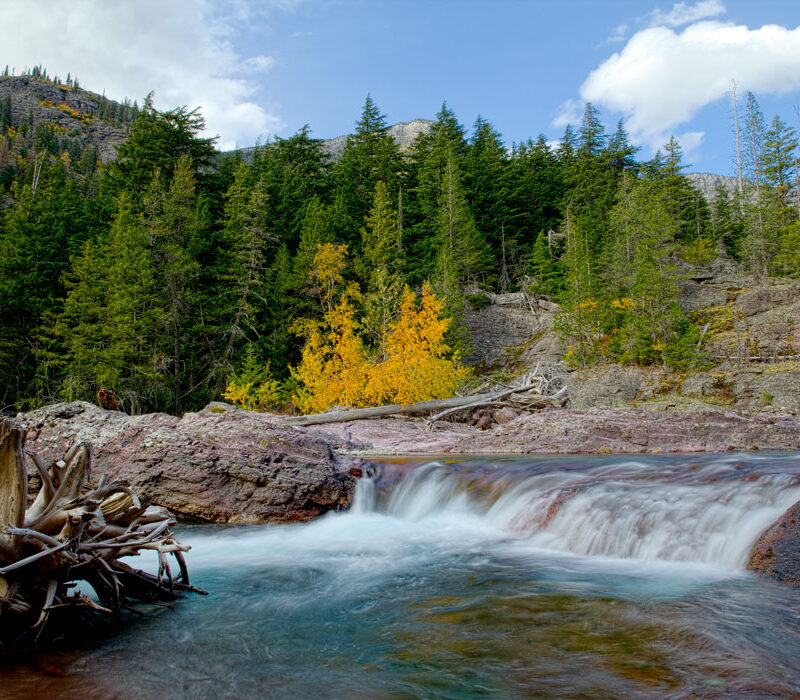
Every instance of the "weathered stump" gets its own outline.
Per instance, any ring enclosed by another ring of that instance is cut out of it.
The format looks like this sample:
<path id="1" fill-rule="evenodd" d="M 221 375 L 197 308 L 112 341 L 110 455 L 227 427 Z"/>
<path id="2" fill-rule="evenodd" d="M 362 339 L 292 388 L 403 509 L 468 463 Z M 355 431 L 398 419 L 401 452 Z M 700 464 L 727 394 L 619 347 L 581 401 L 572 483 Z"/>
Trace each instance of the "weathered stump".
<path id="1" fill-rule="evenodd" d="M 176 541 L 170 530 L 174 522 L 167 510 L 145 506 L 126 482 L 104 479 L 94 488 L 90 488 L 91 446 L 85 443 L 75 443 L 65 455 L 48 466 L 34 452 L 24 452 L 24 437 L 20 427 L 8 420 L 0 417 L 0 651 L 21 644 L 34 644 L 46 638 L 52 618 L 79 611 L 107 614 L 117 613 L 137 601 L 170 601 L 188 590 L 203 592 L 191 587 L 183 553 L 190 548 Z M 119 559 L 148 549 L 156 551 L 159 562 L 158 576 L 137 570 Z M 25 454 L 30 458 L 41 480 L 41 487 L 31 504 L 27 503 L 28 480 L 24 462 Z M 96 594 L 96 601 L 75 589 L 79 581 L 87 582 Z M 178 573 L 174 576 L 168 555 L 177 563 Z"/>

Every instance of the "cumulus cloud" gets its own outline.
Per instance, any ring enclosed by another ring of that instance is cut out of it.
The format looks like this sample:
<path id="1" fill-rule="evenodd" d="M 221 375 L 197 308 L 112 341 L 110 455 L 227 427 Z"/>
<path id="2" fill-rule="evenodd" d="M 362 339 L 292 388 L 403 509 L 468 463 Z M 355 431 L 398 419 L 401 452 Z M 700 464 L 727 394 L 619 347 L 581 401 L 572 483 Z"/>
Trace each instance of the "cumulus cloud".
<path id="1" fill-rule="evenodd" d="M 19 71 L 40 63 L 53 75 L 65 77 L 68 72 L 80 79 L 82 85 L 116 99 L 127 96 L 140 99 L 154 89 L 156 106 L 162 110 L 185 104 L 191 108 L 199 106 L 207 122 L 206 135 L 220 135 L 218 146 L 224 150 L 238 144 L 249 145 L 283 127 L 280 117 L 254 102 L 255 85 L 248 76 L 255 72 L 263 73 L 274 65 L 274 59 L 264 55 L 244 57 L 237 53 L 229 39 L 235 32 L 237 21 L 249 20 L 271 9 L 291 9 L 299 0 L 271 0 L 267 2 L 235 1 L 226 6 L 231 11 L 222 15 L 210 0 L 111 2 L 104 0 L 39 0 L 34 3 L 0 2 L 0 26 L 14 29 L 4 32 L 3 60 Z"/>
<path id="2" fill-rule="evenodd" d="M 690 5 L 684 2 L 680 2 L 674 5 L 668 13 L 658 9 L 654 10 L 651 16 L 651 24 L 656 25 L 673 27 L 679 27 L 684 25 L 719 16 L 725 13 L 726 9 L 721 0 L 701 0 L 694 5 Z"/>
<path id="3" fill-rule="evenodd" d="M 584 110 L 584 102 L 576 99 L 568 99 L 562 103 L 558 109 L 555 117 L 552 122 L 554 127 L 566 127 L 567 124 L 575 124 L 580 120 Z"/>
<path id="4" fill-rule="evenodd" d="M 258 72 L 267 72 L 275 63 L 275 59 L 271 57 L 261 55 L 248 58 L 243 63 L 243 68 L 249 71 Z"/>
<path id="5" fill-rule="evenodd" d="M 800 26 L 794 29 L 773 25 L 766 25 L 758 29 L 715 21 L 702 21 L 689 26 L 679 33 L 666 26 L 651 27 L 634 34 L 622 50 L 614 54 L 588 75 L 580 90 L 581 98 L 601 107 L 622 113 L 632 136 L 637 142 L 656 148 L 678 128 L 691 120 L 701 108 L 725 96 L 734 78 L 741 91 L 751 90 L 755 93 L 786 93 L 800 88 Z M 683 135 L 685 140 L 698 145 L 702 137 L 700 131 Z M 689 7 L 677 12 L 675 7 L 673 20 L 678 21 L 680 12 L 688 13 Z"/>

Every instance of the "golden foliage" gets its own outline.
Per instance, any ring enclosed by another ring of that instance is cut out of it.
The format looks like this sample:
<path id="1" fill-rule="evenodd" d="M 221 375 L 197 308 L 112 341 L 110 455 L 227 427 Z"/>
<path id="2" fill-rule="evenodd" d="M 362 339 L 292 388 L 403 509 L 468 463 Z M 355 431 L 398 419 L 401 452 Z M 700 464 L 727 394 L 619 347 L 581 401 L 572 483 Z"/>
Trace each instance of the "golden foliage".
<path id="1" fill-rule="evenodd" d="M 346 295 L 326 314 L 321 324 L 308 320 L 296 325 L 295 331 L 307 338 L 299 366 L 292 369 L 292 376 L 302 384 L 294 397 L 297 407 L 304 412 L 320 412 L 336 405 L 355 407 L 388 403 L 407 404 L 450 396 L 464 379 L 469 370 L 461 365 L 458 357 L 448 357 L 449 349 L 443 338 L 451 320 L 441 317 L 443 302 L 435 297 L 427 284 L 419 298 L 406 286 L 398 319 L 391 325 L 380 360 L 370 360 L 362 341 L 357 332 L 355 308 Z"/>
<path id="2" fill-rule="evenodd" d="M 346 294 L 331 310 L 325 313 L 322 324 L 307 320 L 295 323 L 295 331 L 306 338 L 299 366 L 291 370 L 292 376 L 302 384 L 294 396 L 296 406 L 303 412 L 320 412 L 336 405 L 356 407 L 366 405 L 365 389 L 368 379 L 369 365 L 363 343 L 356 331 L 355 308 Z"/>
<path id="3" fill-rule="evenodd" d="M 317 245 L 317 250 L 314 256 L 311 272 L 311 276 L 318 288 L 323 310 L 328 313 L 333 309 L 335 296 L 344 279 L 342 274 L 346 265 L 347 246 L 326 243 Z"/>
<path id="4" fill-rule="evenodd" d="M 458 356 L 447 357 L 450 347 L 443 341 L 451 319 L 442 318 L 443 302 L 431 292 L 430 286 L 426 284 L 422 290 L 420 299 L 406 286 L 404 290 L 399 317 L 392 326 L 386 339 L 385 360 L 373 367 L 367 389 L 367 398 L 370 403 L 392 402 L 406 405 L 421 401 L 438 399 L 450 396 L 465 378 L 468 370 L 460 364 Z"/>

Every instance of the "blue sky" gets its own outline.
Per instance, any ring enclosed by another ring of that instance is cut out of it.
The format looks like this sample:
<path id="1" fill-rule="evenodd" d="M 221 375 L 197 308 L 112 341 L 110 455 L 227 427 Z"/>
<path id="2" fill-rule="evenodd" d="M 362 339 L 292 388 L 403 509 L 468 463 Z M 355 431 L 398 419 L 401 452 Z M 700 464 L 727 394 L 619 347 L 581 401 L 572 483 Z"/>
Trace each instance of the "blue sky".
<path id="1" fill-rule="evenodd" d="M 731 173 L 732 144 L 729 90 L 731 78 L 756 94 L 769 121 L 776 114 L 795 124 L 794 106 L 800 103 L 800 13 L 796 0 L 699 0 L 683 2 L 572 0 L 339 0 L 132 0 L 110 3 L 99 0 L 38 0 L 33 6 L 13 0 L 0 0 L 0 24 L 18 27 L 1 51 L 0 61 L 18 68 L 42 62 L 51 73 L 76 73 L 87 87 L 115 96 L 141 97 L 153 88 L 158 106 L 201 105 L 211 133 L 220 135 L 220 146 L 247 145 L 275 134 L 286 137 L 308 122 L 315 136 L 326 138 L 352 131 L 368 91 L 391 122 L 433 117 L 445 99 L 468 128 L 479 114 L 491 121 L 510 144 L 543 133 L 553 141 L 563 133 L 565 123 L 578 117 L 585 99 L 597 104 L 610 131 L 623 116 L 645 158 L 672 133 L 681 139 L 693 170 Z"/>

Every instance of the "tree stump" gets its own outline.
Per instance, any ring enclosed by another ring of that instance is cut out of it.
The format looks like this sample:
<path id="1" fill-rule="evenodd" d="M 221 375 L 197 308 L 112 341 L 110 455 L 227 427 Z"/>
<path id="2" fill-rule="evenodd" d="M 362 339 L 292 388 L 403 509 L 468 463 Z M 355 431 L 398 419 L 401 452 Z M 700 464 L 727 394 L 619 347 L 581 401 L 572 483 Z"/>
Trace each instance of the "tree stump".
<path id="1" fill-rule="evenodd" d="M 143 504 L 127 482 L 104 479 L 91 488 L 91 445 L 78 442 L 61 458 L 46 466 L 36 453 L 24 451 L 24 434 L 15 423 L 0 417 L 0 652 L 24 644 L 37 644 L 46 639 L 54 617 L 73 619 L 73 612 L 112 615 L 140 601 L 173 601 L 185 591 L 204 592 L 191 586 L 183 554 L 189 547 L 176 541 L 170 528 L 175 522 L 167 510 Z M 135 569 L 120 558 L 139 554 L 143 550 L 156 550 L 160 566 L 157 575 Z M 24 460 L 27 455 L 41 478 L 41 488 L 28 506 L 28 481 Z M 86 582 L 96 594 L 96 601 L 75 588 L 78 581 Z M 173 575 L 173 565 L 177 564 L 177 575 Z"/>

